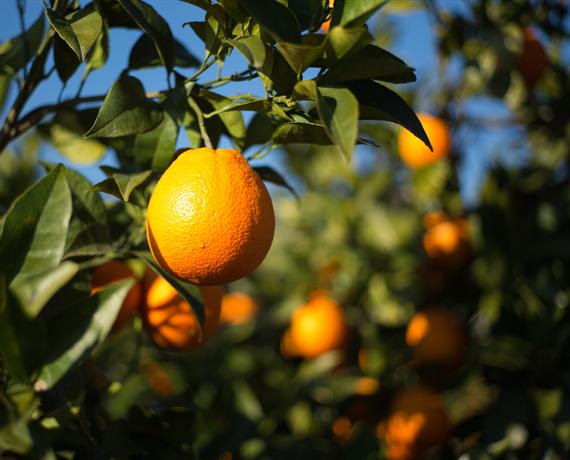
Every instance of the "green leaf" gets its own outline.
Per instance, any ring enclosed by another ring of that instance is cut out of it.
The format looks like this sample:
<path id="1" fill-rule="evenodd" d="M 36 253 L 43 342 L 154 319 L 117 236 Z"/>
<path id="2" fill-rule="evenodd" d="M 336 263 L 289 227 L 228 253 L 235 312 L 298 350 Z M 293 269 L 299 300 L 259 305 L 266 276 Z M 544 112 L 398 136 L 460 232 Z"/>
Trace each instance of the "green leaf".
<path id="1" fill-rule="evenodd" d="M 298 82 L 295 86 L 293 91 L 293 95 L 296 99 L 301 100 L 317 100 L 317 85 L 315 80 L 303 80 Z"/>
<path id="2" fill-rule="evenodd" d="M 353 26 L 360 25 L 364 25 L 369 18 L 378 10 L 386 4 L 388 0 L 336 0 L 331 23 L 331 27 L 338 25 L 348 25 Z"/>
<path id="3" fill-rule="evenodd" d="M 58 34 L 69 46 L 75 53 L 82 63 L 86 58 L 87 54 L 102 31 L 103 22 L 100 14 L 92 4 L 87 7 L 73 13 L 67 17 L 64 17 L 52 9 L 46 9 L 46 14 L 49 21 Z"/>
<path id="4" fill-rule="evenodd" d="M 329 136 L 335 143 L 347 161 L 350 162 L 356 142 L 358 131 L 359 107 L 358 102 L 354 95 L 346 88 L 329 87 L 319 86 L 317 89 L 317 109 L 321 120 Z"/>
<path id="5" fill-rule="evenodd" d="M 0 74 L 0 110 L 1 112 L 4 107 L 4 105 L 9 96 L 11 83 L 12 81 L 12 77 L 8 75 L 6 75 Z"/>
<path id="6" fill-rule="evenodd" d="M 190 306 L 195 314 L 201 327 L 204 325 L 204 306 L 201 300 L 202 299 L 201 294 L 197 286 L 182 281 L 173 277 L 158 264 L 156 263 L 149 251 L 136 251 L 133 254 L 145 262 L 153 271 L 167 280 L 178 292 L 186 301 Z"/>
<path id="7" fill-rule="evenodd" d="M 69 261 L 65 261 L 56 267 L 39 272 L 26 273 L 22 276 L 16 277 L 12 283 L 10 289 L 15 299 L 19 302 L 21 310 L 30 318 L 35 318 L 46 304 L 53 296 L 60 289 L 75 276 L 78 271 L 78 265 Z"/>
<path id="8" fill-rule="evenodd" d="M 119 78 L 111 87 L 101 107 L 94 123 L 84 137 L 117 137 L 147 132 L 157 127 L 163 120 L 164 114 L 160 106 L 146 97 L 143 85 L 138 79 L 127 75 Z"/>
<path id="9" fill-rule="evenodd" d="M 231 104 L 231 99 L 225 97 L 216 93 L 202 89 L 200 91 L 200 96 L 209 102 L 215 110 L 221 110 L 221 112 L 217 115 L 221 120 L 227 132 L 238 146 L 242 147 L 245 141 L 246 131 L 244 120 L 241 112 L 237 111 L 223 111 L 224 108 Z"/>
<path id="10" fill-rule="evenodd" d="M 107 150 L 106 146 L 97 140 L 84 138 L 83 134 L 94 121 L 96 117 L 96 110 L 92 109 L 82 111 L 68 110 L 64 110 L 57 112 L 54 118 L 46 125 L 41 125 L 38 130 L 41 135 L 48 139 L 55 149 L 65 157 L 76 164 L 85 165 L 94 163 L 100 160 L 105 154 Z"/>
<path id="11" fill-rule="evenodd" d="M 300 77 L 303 71 L 313 63 L 318 58 L 324 53 L 321 44 L 316 44 L 306 43 L 298 44 L 294 43 L 278 42 L 278 46 L 279 50 L 287 62 L 298 76 Z"/>
<path id="12" fill-rule="evenodd" d="M 161 15 L 159 15 L 153 7 L 143 1 L 137 0 L 117 0 L 128 14 L 139 26 L 154 42 L 157 51 L 162 61 L 168 70 L 172 69 L 175 63 L 175 42 L 170 28 L 168 24 Z"/>
<path id="13" fill-rule="evenodd" d="M 273 134 L 273 139 L 275 143 L 282 144 L 305 144 L 328 145 L 334 144 L 333 143 L 324 127 L 319 124 L 299 122 L 288 122 L 282 124 L 276 128 Z"/>
<path id="14" fill-rule="evenodd" d="M 29 60 L 34 56 L 41 43 L 44 32 L 44 16 L 43 11 L 38 18 L 27 31 L 5 42 L 0 45 L 0 73 L 11 75 L 15 74 L 26 65 Z"/>
<path id="15" fill-rule="evenodd" d="M 347 28 L 338 26 L 331 29 L 327 35 L 323 44 L 324 54 L 322 62 L 317 63 L 321 66 L 328 67 L 352 54 L 350 53 L 355 53 L 371 42 L 373 38 L 365 27 L 355 27 Z"/>
<path id="16" fill-rule="evenodd" d="M 33 445 L 33 440 L 28 426 L 25 420 L 17 420 L 17 421 L 1 428 L 0 431 L 0 450 L 13 452 L 17 454 L 24 455 L 29 452 Z"/>
<path id="17" fill-rule="evenodd" d="M 104 23 L 101 33 L 97 38 L 87 58 L 86 69 L 90 71 L 98 69 L 102 67 L 106 64 L 109 54 L 109 36 L 108 27 Z"/>
<path id="18" fill-rule="evenodd" d="M 91 298 L 87 305 L 84 305 L 84 315 L 89 318 L 85 328 L 77 338 L 72 334 L 73 342 L 59 355 L 55 357 L 43 366 L 35 383 L 34 388 L 38 391 L 50 390 L 67 372 L 67 371 L 104 339 L 108 335 L 126 296 L 135 281 L 131 278 L 126 280 L 114 283 L 103 289 Z M 67 324 L 61 327 L 69 328 Z M 75 333 L 80 332 L 75 329 Z"/>
<path id="19" fill-rule="evenodd" d="M 228 99 L 228 104 L 214 111 L 204 115 L 205 118 L 209 118 L 230 111 L 247 111 L 266 112 L 270 110 L 272 106 L 271 102 L 264 98 L 259 98 L 248 95 L 237 95 L 231 99 Z"/>
<path id="20" fill-rule="evenodd" d="M 262 180 L 276 184 L 285 188 L 296 198 L 299 199 L 299 197 L 295 191 L 288 183 L 281 174 L 271 167 L 267 166 L 258 166 L 253 168 L 259 175 Z"/>
<path id="21" fill-rule="evenodd" d="M 265 43 L 259 36 L 247 36 L 249 37 L 244 37 L 237 40 L 224 40 L 224 42 L 229 44 L 234 47 L 245 57 L 249 64 L 257 69 L 262 69 L 266 60 L 267 52 Z"/>
<path id="22" fill-rule="evenodd" d="M 149 170 L 134 174 L 127 174 L 116 172 L 112 173 L 110 177 L 92 186 L 90 190 L 93 191 L 101 191 L 115 196 L 123 201 L 128 202 L 131 195 L 134 190 L 142 185 L 149 179 L 152 174 L 152 170 Z"/>
<path id="23" fill-rule="evenodd" d="M 257 113 L 250 122 L 247 128 L 246 137 L 246 141 L 244 146 L 244 150 L 253 145 L 263 144 L 272 139 L 273 132 L 274 130 L 272 121 L 265 113 Z"/>
<path id="24" fill-rule="evenodd" d="M 301 33 L 298 21 L 292 11 L 282 4 L 275 0 L 265 0 L 261 2 L 258 0 L 240 0 L 240 2 L 248 12 L 274 39 L 294 43 L 301 43 Z"/>
<path id="25" fill-rule="evenodd" d="M 60 262 L 64 253 L 66 236 L 72 211 L 71 194 L 65 178 L 65 169 L 61 166 L 57 166 L 52 172 L 36 183 L 15 201 L 7 213 L 0 239 L 0 260 L 2 260 L 3 270 L 9 285 L 16 276 L 22 276 L 56 267 Z"/>
<path id="26" fill-rule="evenodd" d="M 414 69 L 406 65 L 405 62 L 387 51 L 374 45 L 368 45 L 362 50 L 346 59 L 340 61 L 319 78 L 319 82 L 339 82 L 344 81 L 374 79 L 397 83 L 404 83 L 416 81 L 416 77 L 414 73 Z"/>
<path id="27" fill-rule="evenodd" d="M 75 72 L 81 64 L 73 50 L 59 36 L 55 36 L 53 44 L 54 52 L 53 50 L 54 62 L 57 73 L 62 82 L 66 82 Z"/>
<path id="28" fill-rule="evenodd" d="M 431 149 L 431 145 L 423 127 L 416 114 L 409 106 L 399 95 L 380 84 L 372 81 L 363 81 L 347 82 L 346 85 L 351 91 L 360 103 L 361 119 L 382 120 L 386 120 L 399 124 L 407 129 L 420 139 Z"/>
<path id="29" fill-rule="evenodd" d="M 319 26 L 324 13 L 323 2 L 320 0 L 288 0 L 288 6 L 294 13 L 300 25 L 301 31 Z"/>
<path id="30" fill-rule="evenodd" d="M 129 69 L 138 69 L 161 66 L 162 62 L 152 39 L 147 34 L 142 34 L 131 50 L 129 58 Z M 197 58 L 188 51 L 184 45 L 177 40 L 174 40 L 175 54 L 174 66 L 187 68 L 192 67 L 199 67 L 201 63 Z"/>
<path id="31" fill-rule="evenodd" d="M 172 117 L 166 112 L 163 122 L 153 130 L 143 134 L 138 135 L 135 139 L 133 149 L 136 163 L 145 167 L 150 165 L 155 172 L 162 172 L 168 167 L 174 156 L 176 149 L 176 144 L 178 136 L 178 126 Z"/>

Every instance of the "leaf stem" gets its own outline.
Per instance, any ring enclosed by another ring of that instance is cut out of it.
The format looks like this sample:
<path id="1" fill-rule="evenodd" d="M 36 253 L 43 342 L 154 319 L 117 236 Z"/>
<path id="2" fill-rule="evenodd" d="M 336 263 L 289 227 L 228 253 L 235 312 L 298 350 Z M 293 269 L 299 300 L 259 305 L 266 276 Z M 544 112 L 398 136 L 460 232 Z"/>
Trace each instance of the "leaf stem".
<path id="1" fill-rule="evenodd" d="M 190 106 L 195 113 L 197 117 L 200 131 L 204 144 L 208 148 L 213 149 L 213 145 L 209 136 L 206 129 L 204 118 L 202 111 L 196 102 L 192 97 L 188 97 L 188 102 Z"/>

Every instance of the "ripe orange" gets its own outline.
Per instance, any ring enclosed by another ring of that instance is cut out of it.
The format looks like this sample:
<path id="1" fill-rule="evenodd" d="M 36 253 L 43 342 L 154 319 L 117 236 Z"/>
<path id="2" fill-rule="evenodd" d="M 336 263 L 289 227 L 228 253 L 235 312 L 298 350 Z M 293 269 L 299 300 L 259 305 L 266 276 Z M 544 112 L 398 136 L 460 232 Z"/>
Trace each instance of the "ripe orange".
<path id="1" fill-rule="evenodd" d="M 534 86 L 542 76 L 548 63 L 548 57 L 542 45 L 533 30 L 529 27 L 525 27 L 523 30 L 523 47 L 518 59 L 518 68 L 521 73 L 526 86 L 530 89 L 534 87 Z"/>
<path id="2" fill-rule="evenodd" d="M 448 438 L 450 431 L 450 422 L 442 399 L 439 394 L 426 387 L 417 386 L 400 391 L 395 397 L 391 404 L 390 413 L 388 420 L 379 424 L 377 433 L 384 438 L 387 444 L 386 457 L 391 460 L 411 460 L 420 458 L 427 449 L 443 442 Z"/>
<path id="3" fill-rule="evenodd" d="M 91 287 L 91 295 L 95 294 L 101 290 L 109 284 L 129 278 L 136 278 L 130 267 L 124 262 L 116 260 L 112 260 L 97 267 L 92 276 Z M 113 325 L 113 330 L 118 330 L 128 323 L 133 317 L 141 305 L 142 295 L 142 291 L 141 284 L 137 281 L 130 289 L 125 298 Z"/>
<path id="4" fill-rule="evenodd" d="M 214 333 L 218 326 L 223 290 L 222 286 L 206 286 L 200 287 L 204 306 L 204 329 L 202 333 L 197 317 L 190 306 L 164 278 L 154 275 L 148 275 L 145 281 L 145 301 L 141 312 L 146 329 L 155 343 L 162 348 L 168 348 L 176 350 L 186 350 L 197 347 L 203 343 Z"/>
<path id="5" fill-rule="evenodd" d="M 408 130 L 402 128 L 399 132 L 398 139 L 398 149 L 401 157 L 405 164 L 411 168 L 417 168 L 427 166 L 435 163 L 448 156 L 451 150 L 451 138 L 449 128 L 446 122 L 441 118 L 425 113 L 419 113 L 418 117 L 422 124 L 430 140 L 433 150 L 432 152 L 424 143 Z"/>
<path id="6" fill-rule="evenodd" d="M 221 285 L 246 276 L 255 270 L 265 257 L 271 245 L 274 233 L 275 219 L 271 198 L 263 182 L 238 151 L 229 149 L 217 149 L 200 148 L 187 150 L 174 161 L 159 180 L 148 204 L 146 226 L 148 243 L 155 260 L 172 275 L 188 282 L 200 285 Z"/>
<path id="7" fill-rule="evenodd" d="M 281 353 L 285 358 L 289 359 L 297 357 L 298 355 L 291 338 L 291 330 L 287 329 L 284 333 L 281 339 L 280 344 L 280 349 Z"/>
<path id="8" fill-rule="evenodd" d="M 220 323 L 235 324 L 241 324 L 250 321 L 256 314 L 258 310 L 258 305 L 254 299 L 246 293 L 234 292 L 223 296 L 220 318 Z"/>
<path id="9" fill-rule="evenodd" d="M 435 262 L 444 266 L 457 268 L 466 262 L 470 255 L 471 250 L 468 226 L 467 221 L 462 218 L 452 219 L 448 217 L 428 228 L 423 238 L 423 246 L 427 255 Z"/>
<path id="10" fill-rule="evenodd" d="M 347 417 L 343 416 L 338 416 L 340 417 L 335 418 L 332 424 L 332 431 L 334 436 L 338 442 L 342 444 L 348 441 L 352 433 L 352 424 L 351 420 Z"/>
<path id="11" fill-rule="evenodd" d="M 348 333 L 344 314 L 340 306 L 323 291 L 317 291 L 311 295 L 308 303 L 298 308 L 293 314 L 290 331 L 291 348 L 300 356 L 307 358 L 313 358 L 329 351 L 342 348 L 346 341 Z"/>
<path id="12" fill-rule="evenodd" d="M 354 394 L 365 396 L 369 396 L 375 394 L 378 390 L 380 386 L 378 379 L 371 377 L 360 377 L 355 383 L 354 390 Z"/>
<path id="13" fill-rule="evenodd" d="M 413 348 L 415 359 L 421 364 L 440 364 L 453 366 L 461 364 L 464 360 L 466 348 L 466 337 L 460 323 L 452 313 L 442 308 L 432 307 L 416 313 L 411 319 L 408 324 L 405 338 L 408 345 Z"/>
<path id="14" fill-rule="evenodd" d="M 153 360 L 148 360 L 141 364 L 141 372 L 147 381 L 150 387 L 157 393 L 163 396 L 172 396 L 175 392 L 175 388 L 172 380 L 168 373 L 159 363 Z"/>

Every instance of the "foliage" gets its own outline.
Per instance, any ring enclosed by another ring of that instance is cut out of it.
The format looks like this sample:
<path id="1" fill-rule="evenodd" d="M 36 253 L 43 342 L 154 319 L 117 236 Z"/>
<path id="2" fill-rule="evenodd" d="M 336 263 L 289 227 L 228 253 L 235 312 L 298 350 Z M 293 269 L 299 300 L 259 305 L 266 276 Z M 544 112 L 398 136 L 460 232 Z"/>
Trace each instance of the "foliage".
<path id="1" fill-rule="evenodd" d="M 427 453 L 433 458 L 564 458 L 570 451 L 570 296 L 568 122 L 566 112 L 570 102 L 568 67 L 560 59 L 560 48 L 567 39 L 568 6 L 563 2 L 510 0 L 470 2 L 468 14 L 440 9 L 432 2 L 337 0 L 332 10 L 326 0 L 185 0 L 189 12 L 199 10 L 205 19 L 187 23 L 205 45 L 201 61 L 177 38 L 152 4 L 137 0 L 95 0 L 82 6 L 75 0 L 53 0 L 28 30 L 0 45 L 0 102 L 10 85 L 20 85 L 0 135 L 0 454 L 20 458 L 385 458 L 387 445 L 376 434 L 376 425 L 389 415 L 390 399 L 400 389 L 422 381 L 442 394 L 454 429 L 450 439 Z M 145 211 L 157 178 L 178 155 L 177 138 L 182 129 L 190 146 L 218 146 L 224 137 L 254 162 L 278 146 L 286 152 L 284 171 L 254 163 L 261 178 L 293 191 L 306 187 L 297 200 L 276 192 L 277 237 L 268 257 L 256 274 L 230 288 L 251 292 L 260 306 L 256 320 L 222 327 L 205 347 L 183 353 L 158 349 L 144 332 L 140 318 L 116 333 L 110 329 L 134 280 L 121 281 L 91 295 L 93 268 L 111 259 L 127 260 L 140 278 L 150 268 L 165 277 L 203 318 L 198 288 L 170 277 L 152 261 L 145 239 Z M 441 68 L 460 67 L 461 79 L 444 78 L 429 100 L 454 133 L 453 157 L 430 166 L 409 171 L 394 154 L 395 123 L 431 145 L 414 110 L 417 94 L 392 85 L 416 81 L 414 69 L 380 45 L 390 32 L 381 28 L 375 37 L 368 26 L 391 11 L 424 7 L 436 22 Z M 346 348 L 311 359 L 284 359 L 279 343 L 294 310 L 317 289 L 327 290 L 343 308 L 352 331 Z M 455 312 L 469 336 L 467 359 L 453 370 L 418 365 L 405 341 L 406 324 L 415 312 L 433 304 Z M 64 85 L 81 68 L 84 80 L 108 61 L 110 30 L 119 26 L 141 31 L 124 71 L 103 96 L 78 96 L 25 110 L 38 85 L 54 70 Z M 461 203 L 459 170 L 464 151 L 489 130 L 518 129 L 529 152 L 525 167 L 493 166 L 476 206 L 469 210 Z M 469 221 L 470 259 L 452 268 L 429 258 L 422 247 L 422 217 L 431 210 Z M 527 84 L 517 63 L 526 26 L 537 28 L 547 40 L 548 65 L 534 87 Z M 74 168 L 37 162 L 38 142 L 47 142 L 77 166 L 99 160 L 108 148 L 116 153 L 120 167 L 103 169 L 108 178 L 94 185 Z M 479 95 L 505 102 L 509 116 L 474 116 L 463 108 Z M 130 70 L 163 66 L 167 75 L 166 89 L 149 92 Z M 204 82 L 206 70 L 223 63 L 231 53 L 239 53 L 248 67 L 241 72 Z M 217 87 L 260 78 L 265 97 L 248 94 L 221 95 Z M 341 440 L 331 428 L 339 416 L 350 418 L 351 434 Z M 379 389 L 363 393 L 357 383 L 364 376 L 379 380 Z M 330 17 L 331 29 L 324 35 L 318 28 Z M 366 153 L 369 166 L 357 167 Z"/>

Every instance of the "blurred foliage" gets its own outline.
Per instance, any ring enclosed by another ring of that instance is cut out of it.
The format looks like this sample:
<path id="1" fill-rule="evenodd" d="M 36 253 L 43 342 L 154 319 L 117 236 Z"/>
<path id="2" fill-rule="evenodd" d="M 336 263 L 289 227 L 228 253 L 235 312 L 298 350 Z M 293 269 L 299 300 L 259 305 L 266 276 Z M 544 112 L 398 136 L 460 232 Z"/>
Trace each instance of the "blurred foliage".
<path id="1" fill-rule="evenodd" d="M 188 51 L 152 6 L 139 0 L 97 0 L 81 8 L 79 2 L 54 0 L 28 31 L 0 45 L 0 103 L 17 80 L 21 85 L 1 131 L 0 180 L 0 453 L 3 458 L 62 459 L 77 458 L 349 459 L 397 457 L 386 441 L 385 426 L 394 411 L 391 401 L 401 390 L 421 384 L 442 396 L 452 430 L 445 441 L 413 453 L 415 458 L 560 459 L 570 456 L 570 250 L 569 88 L 568 63 L 561 58 L 569 42 L 569 6 L 561 0 L 485 0 L 466 2 L 461 11 L 445 7 L 448 2 L 338 0 L 332 11 L 326 1 L 186 0 L 189 9 L 201 8 L 205 20 L 187 24 L 205 44 L 203 62 Z M 115 283 L 91 296 L 91 278 L 94 268 L 111 259 L 127 260 L 140 280 L 149 268 L 164 275 L 202 317 L 198 288 L 170 278 L 149 257 L 144 231 L 145 209 L 157 178 L 177 155 L 176 138 L 183 128 L 191 146 L 218 144 L 222 135 L 247 154 L 261 177 L 298 194 L 274 193 L 278 232 L 269 255 L 258 271 L 228 289 L 251 294 L 260 307 L 252 321 L 223 325 L 204 347 L 184 353 L 157 348 L 146 334 L 140 317 L 118 332 L 110 330 L 133 280 Z M 23 106 L 43 77 L 52 46 L 56 73 L 64 83 L 82 66 L 85 76 L 106 63 L 112 27 L 128 27 L 142 32 L 129 57 L 129 69 L 165 66 L 170 89 L 149 94 L 138 79 L 125 72 L 104 95 L 60 101 L 22 114 Z M 346 346 L 310 360 L 284 356 L 280 343 L 294 310 L 320 288 L 342 305 L 351 334 Z M 387 14 L 406 14 L 422 9 L 435 23 L 438 52 L 438 84 L 425 95 L 422 83 L 393 92 L 386 84 L 415 81 L 413 69 L 383 48 L 391 37 Z M 419 362 L 406 335 L 409 320 L 418 312 L 435 305 L 455 316 L 466 334 L 467 350 L 462 364 Z M 408 170 L 397 156 L 395 122 L 428 140 L 412 108 L 427 103 L 452 129 L 452 157 L 424 168 Z M 492 131 L 506 138 L 504 156 L 515 155 L 521 142 L 529 152 L 522 167 L 493 163 L 475 206 L 464 207 L 459 173 L 467 149 L 489 147 L 479 140 Z M 424 247 L 427 214 L 442 211 L 450 221 L 466 221 L 469 250 L 459 265 L 432 259 Z M 81 164 L 97 161 L 108 147 L 115 151 L 121 167 L 103 169 L 108 178 L 95 185 L 72 168 L 37 162 L 39 142 L 48 142 L 70 161 Z M 243 55 L 248 69 L 210 82 L 199 80 L 206 68 L 222 64 L 231 51 Z M 530 36 L 542 46 L 547 58 L 537 78 L 524 77 L 525 40 Z M 219 86 L 260 77 L 266 97 L 248 95 L 222 96 L 214 91 Z M 280 172 L 257 160 L 283 143 L 283 168 Z M 504 105 L 505 114 L 468 109 L 481 96 Z M 329 34 L 317 33 L 325 19 L 332 19 Z M 116 197 L 105 202 L 97 190 Z M 243 111 L 256 112 L 246 124 Z M 190 77 L 181 69 L 198 68 Z"/>

